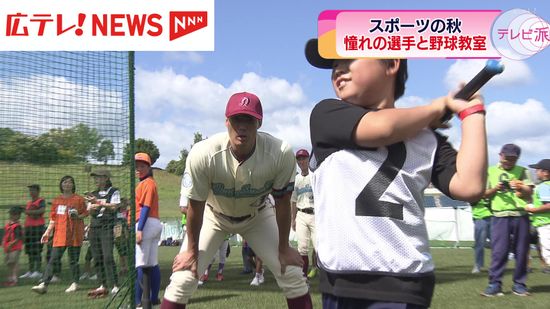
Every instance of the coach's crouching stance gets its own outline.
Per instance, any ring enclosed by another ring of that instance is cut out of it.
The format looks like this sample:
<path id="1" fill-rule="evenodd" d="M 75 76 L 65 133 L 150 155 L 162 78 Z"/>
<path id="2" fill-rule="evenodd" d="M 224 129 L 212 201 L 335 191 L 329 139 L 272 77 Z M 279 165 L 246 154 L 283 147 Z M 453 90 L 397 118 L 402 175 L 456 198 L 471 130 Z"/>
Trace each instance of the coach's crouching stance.
<path id="1" fill-rule="evenodd" d="M 213 255 L 228 233 L 237 233 L 243 236 L 272 272 L 286 297 L 289 308 L 312 308 L 311 298 L 301 268 L 302 260 L 298 252 L 289 246 L 288 239 L 290 227 L 290 195 L 292 191 L 295 174 L 296 164 L 292 150 L 288 144 L 265 133 L 258 132 L 262 119 L 262 109 L 260 101 L 256 95 L 244 92 L 231 95 L 226 108 L 226 126 L 229 133 L 221 133 L 194 145 L 188 156 L 182 183 L 182 194 L 189 199 L 187 217 L 187 234 L 181 251 L 174 259 L 171 281 L 165 292 L 161 309 L 184 308 L 198 284 L 198 274 L 202 274 Z M 275 212 L 268 198 L 269 193 L 275 197 Z"/>

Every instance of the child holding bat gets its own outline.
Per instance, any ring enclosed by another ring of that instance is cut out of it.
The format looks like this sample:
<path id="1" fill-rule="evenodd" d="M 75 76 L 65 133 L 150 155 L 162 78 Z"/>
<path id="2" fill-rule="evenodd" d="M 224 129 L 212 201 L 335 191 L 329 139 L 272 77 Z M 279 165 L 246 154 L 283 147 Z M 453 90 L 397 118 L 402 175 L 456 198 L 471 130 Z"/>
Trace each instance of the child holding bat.
<path id="1" fill-rule="evenodd" d="M 320 57 L 318 43 L 315 38 L 306 44 L 306 59 L 315 67 L 331 70 L 332 85 L 338 99 L 324 99 L 314 107 L 310 117 L 310 126 L 313 151 L 311 166 L 314 171 L 311 179 L 316 207 L 318 259 L 324 308 L 383 308 L 428 308 L 430 304 L 435 284 L 434 269 L 424 217 L 423 192 L 430 182 L 447 196 L 458 200 L 475 201 L 480 199 L 486 183 L 487 151 L 485 124 L 485 114 L 481 97 L 475 96 L 468 101 L 454 99 L 449 96 L 435 99 L 428 105 L 410 108 L 395 108 L 395 100 L 403 95 L 407 78 L 407 59 L 327 59 Z M 462 140 L 458 153 L 435 128 L 442 127 L 441 119 L 447 109 L 462 119 Z"/>

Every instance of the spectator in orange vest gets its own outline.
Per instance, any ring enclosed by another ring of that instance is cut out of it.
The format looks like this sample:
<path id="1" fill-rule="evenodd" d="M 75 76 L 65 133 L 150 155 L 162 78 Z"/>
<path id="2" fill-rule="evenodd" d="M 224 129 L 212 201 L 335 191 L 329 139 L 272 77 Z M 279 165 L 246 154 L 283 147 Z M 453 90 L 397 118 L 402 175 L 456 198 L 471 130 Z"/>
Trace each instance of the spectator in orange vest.
<path id="1" fill-rule="evenodd" d="M 24 226 L 24 244 L 25 254 L 28 255 L 29 265 L 29 270 L 18 278 L 29 278 L 33 279 L 42 277 L 42 273 L 40 272 L 43 246 L 40 239 L 45 230 L 45 223 L 44 216 L 46 205 L 45 199 L 39 196 L 40 194 L 40 186 L 37 184 L 33 184 L 28 186 L 30 198 L 25 209 L 26 216 Z"/>
<path id="2" fill-rule="evenodd" d="M 69 260 L 73 282 L 65 291 L 66 293 L 75 292 L 79 288 L 78 283 L 80 275 L 79 264 L 79 258 L 84 236 L 84 224 L 83 220 L 88 214 L 84 198 L 76 193 L 76 186 L 73 176 L 64 176 L 61 180 L 59 186 L 62 194 L 53 200 L 50 215 L 50 221 L 46 230 L 41 239 L 41 243 L 47 243 L 55 228 L 53 243 L 52 255 L 48 263 L 40 283 L 32 288 L 33 291 L 42 294 L 46 293 L 48 285 L 51 281 L 53 270 L 53 265 L 62 258 L 64 253 L 68 248 Z"/>
<path id="3" fill-rule="evenodd" d="M 23 235 L 22 228 L 19 221 L 22 210 L 20 207 L 14 206 L 9 211 L 9 220 L 5 227 L 5 233 L 2 241 L 5 254 L 5 263 L 8 268 L 8 277 L 6 282 L 4 282 L 4 286 L 15 286 L 17 283 L 17 274 L 19 257 L 23 246 Z"/>

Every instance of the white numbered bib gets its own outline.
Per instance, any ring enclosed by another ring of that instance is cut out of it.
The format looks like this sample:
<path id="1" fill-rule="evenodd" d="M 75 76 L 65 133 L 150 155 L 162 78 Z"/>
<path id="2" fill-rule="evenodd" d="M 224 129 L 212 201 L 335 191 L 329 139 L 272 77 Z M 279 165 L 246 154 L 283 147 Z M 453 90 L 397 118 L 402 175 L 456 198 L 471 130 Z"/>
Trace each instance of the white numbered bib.
<path id="1" fill-rule="evenodd" d="M 67 207 L 66 205 L 59 205 L 57 209 L 57 214 L 60 215 L 64 215 L 66 213 Z"/>

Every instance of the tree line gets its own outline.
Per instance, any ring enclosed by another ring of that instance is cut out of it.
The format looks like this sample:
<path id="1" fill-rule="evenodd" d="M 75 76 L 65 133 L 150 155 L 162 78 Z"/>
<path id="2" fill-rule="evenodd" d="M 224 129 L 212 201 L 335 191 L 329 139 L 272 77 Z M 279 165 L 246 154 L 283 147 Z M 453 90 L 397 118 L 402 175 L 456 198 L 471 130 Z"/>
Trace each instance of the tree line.
<path id="1" fill-rule="evenodd" d="M 189 153 L 188 149 L 184 148 L 180 151 L 180 155 L 178 159 L 179 160 L 171 160 L 167 165 L 165 170 L 168 172 L 178 175 L 183 175 L 183 173 L 185 169 L 186 160 Z M 200 132 L 195 132 L 194 135 L 194 139 L 193 143 L 190 147 L 190 148 L 195 144 L 205 139 Z"/>
<path id="2" fill-rule="evenodd" d="M 157 146 L 155 145 L 153 141 L 141 138 L 137 138 L 135 142 L 135 152 L 143 152 L 148 153 L 151 158 L 153 165 L 160 156 L 160 153 Z M 183 148 L 180 152 L 179 158 L 176 160 L 171 160 L 164 169 L 168 172 L 177 175 L 182 175 L 184 171 L 187 157 L 190 151 L 186 148 Z M 129 149 L 129 145 L 125 145 L 124 154 L 123 164 L 128 164 L 133 157 Z M 193 143 L 189 149 L 196 143 L 205 139 L 200 132 L 194 132 L 194 138 Z"/>
<path id="3" fill-rule="evenodd" d="M 0 160 L 42 164 L 69 163 L 79 163 L 94 159 L 105 164 L 108 160 L 113 159 L 115 155 L 113 141 L 103 138 L 97 129 L 91 128 L 83 124 L 79 124 L 72 127 L 63 129 L 59 128 L 53 129 L 37 136 L 29 135 L 15 131 L 9 128 L 0 128 Z"/>
<path id="4" fill-rule="evenodd" d="M 38 136 L 27 135 L 8 128 L 0 128 L 0 161 L 11 161 L 40 164 L 77 163 L 83 163 L 91 159 L 107 164 L 107 161 L 115 158 L 114 146 L 111 140 L 103 138 L 97 129 L 91 128 L 83 124 L 79 124 L 70 128 L 62 129 L 52 129 Z M 160 155 L 158 147 L 150 140 L 139 138 L 135 140 L 135 152 L 145 152 L 149 154 L 154 165 Z M 165 171 L 178 175 L 182 175 L 184 171 L 187 157 L 189 153 L 188 148 L 183 148 L 178 159 L 170 161 L 166 167 Z M 123 165 L 129 164 L 133 157 L 128 143 L 123 150 Z M 193 143 L 189 149 L 196 143 L 204 139 L 200 132 L 195 132 Z"/>

